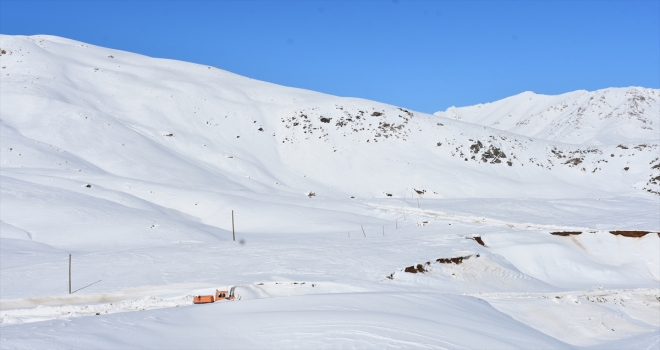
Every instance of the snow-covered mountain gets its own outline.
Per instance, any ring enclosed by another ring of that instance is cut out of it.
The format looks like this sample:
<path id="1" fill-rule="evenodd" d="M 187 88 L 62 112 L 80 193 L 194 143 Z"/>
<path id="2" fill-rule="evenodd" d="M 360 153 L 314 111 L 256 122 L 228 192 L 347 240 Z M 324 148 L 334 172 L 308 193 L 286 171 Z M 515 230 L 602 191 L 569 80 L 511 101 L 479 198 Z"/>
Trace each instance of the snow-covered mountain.
<path id="1" fill-rule="evenodd" d="M 68 173 L 67 177 L 86 184 L 96 174 L 112 174 L 120 178 L 206 187 L 297 194 L 310 191 L 327 198 L 403 196 L 414 188 L 428 196 L 440 198 L 537 196 L 539 188 L 559 182 L 570 184 L 542 192 L 541 197 L 572 196 L 594 190 L 606 193 L 632 193 L 641 190 L 658 193 L 656 178 L 658 138 L 655 129 L 626 130 L 628 124 L 617 127 L 627 131 L 626 141 L 596 145 L 570 145 L 520 135 L 365 100 L 337 97 L 251 80 L 208 66 L 145 57 L 52 37 L 3 37 L 2 124 L 3 169 L 34 168 Z M 656 128 L 658 106 L 652 104 L 656 91 L 642 90 L 645 96 L 621 92 L 621 101 L 636 101 L 641 114 L 634 121 Z M 607 112 L 617 121 L 630 116 L 628 107 Z M 533 105 L 517 103 L 512 111 L 540 108 L 546 110 L 546 104 Z M 542 122 L 533 122 L 530 127 L 545 127 Z M 598 99 L 604 106 L 613 101 Z M 571 127 L 571 134 L 583 129 Z"/>
<path id="2" fill-rule="evenodd" d="M 545 96 L 526 93 L 486 105 L 452 109 L 432 115 L 363 99 L 334 96 L 252 80 L 211 66 L 148 57 L 51 36 L 2 36 L 0 42 L 0 317 L 4 347 L 71 347 L 73 339 L 81 347 L 216 347 L 220 340 L 228 347 L 503 347 L 524 348 L 611 344 L 653 344 L 660 321 L 655 319 L 660 260 L 658 249 L 660 177 L 658 90 L 635 88 Z M 217 303 L 202 310 L 191 307 L 191 295 L 234 285 L 245 300 L 232 304 Z M 148 312 L 75 319 L 76 326 L 57 334 L 48 332 L 65 318 L 152 308 Z M 66 256 L 74 254 L 74 277 L 78 287 L 101 280 L 75 295 L 66 295 Z M 609 233 L 614 230 L 642 230 L 652 232 L 636 237 Z M 25 332 L 23 322 L 42 321 L 38 331 Z M 146 336 L 121 338 L 138 324 Z M 234 321 L 217 326 L 217 314 L 228 312 Z M 557 317 L 557 304 L 566 316 L 558 325 L 543 321 Z M 626 299 L 632 307 L 622 310 L 616 300 Z M 591 305 L 606 294 L 612 303 Z M 605 328 L 602 314 L 611 317 Z M 192 332 L 182 337 L 181 326 Z"/>
<path id="3" fill-rule="evenodd" d="M 611 145 L 650 141 L 655 142 L 660 138 L 660 90 L 637 87 L 628 88 L 609 88 L 591 92 L 582 90 L 553 96 L 537 94 L 529 91 L 494 102 L 461 108 L 452 107 L 443 112 L 436 112 L 435 115 L 482 125 L 526 136 L 565 143 L 584 145 Z"/>

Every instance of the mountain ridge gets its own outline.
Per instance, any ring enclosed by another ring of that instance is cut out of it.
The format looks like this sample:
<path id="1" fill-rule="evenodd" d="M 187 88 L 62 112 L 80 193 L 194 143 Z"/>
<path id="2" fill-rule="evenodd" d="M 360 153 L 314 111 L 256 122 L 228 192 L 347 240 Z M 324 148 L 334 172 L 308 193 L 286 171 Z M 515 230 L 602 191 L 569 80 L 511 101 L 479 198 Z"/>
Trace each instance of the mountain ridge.
<path id="1" fill-rule="evenodd" d="M 520 135 L 573 144 L 590 145 L 594 146 L 623 143 L 654 141 L 660 139 L 660 89 L 653 89 L 636 87 L 610 88 L 593 91 L 580 90 L 557 95 L 543 95 L 528 91 L 490 103 L 457 108 L 451 107 L 444 111 L 436 112 L 435 115 L 474 123 L 512 132 Z"/>
<path id="2" fill-rule="evenodd" d="M 2 164 L 6 170 L 17 166 L 62 169 L 55 161 L 33 163 L 11 146 L 24 136 L 52 146 L 46 156 L 44 146 L 30 151 L 45 158 L 55 157 L 77 176 L 89 170 L 106 172 L 123 177 L 161 182 L 292 194 L 311 191 L 327 197 L 370 196 L 403 196 L 414 188 L 430 197 L 493 196 L 537 196 L 536 186 L 547 186 L 558 180 L 569 187 L 554 187 L 553 196 L 569 196 L 589 188 L 599 191 L 620 191 L 629 186 L 655 193 L 652 156 L 659 143 L 631 143 L 599 146 L 563 144 L 413 111 L 400 107 L 354 98 L 338 97 L 256 81 L 208 66 L 146 57 L 63 39 L 49 41 L 51 37 L 12 37 L 2 36 L 3 68 L 2 92 L 9 102 L 2 106 L 3 157 Z M 647 171 L 637 166 L 625 175 L 597 177 L 603 186 L 575 177 L 572 168 L 584 173 L 612 172 L 611 161 L 619 164 L 619 172 L 635 157 L 652 164 Z M 514 181 L 519 181 L 523 179 L 535 179 L 527 186 L 524 181 L 512 192 L 506 188 Z M 562 169 L 555 173 L 531 170 L 529 166 L 538 169 Z M 492 185 L 474 187 L 474 183 L 483 183 L 486 177 Z M 452 186 L 438 185 L 440 178 L 442 183 L 453 182 Z M 60 159 L 63 150 L 70 157 Z M 630 150 L 639 147 L 637 156 Z"/>

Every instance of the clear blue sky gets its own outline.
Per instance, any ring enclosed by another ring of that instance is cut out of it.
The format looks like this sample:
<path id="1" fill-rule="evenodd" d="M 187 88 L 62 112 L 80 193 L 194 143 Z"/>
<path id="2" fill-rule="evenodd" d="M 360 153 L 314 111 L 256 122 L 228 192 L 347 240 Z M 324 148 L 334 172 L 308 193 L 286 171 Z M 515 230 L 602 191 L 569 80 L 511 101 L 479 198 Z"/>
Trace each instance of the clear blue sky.
<path id="1" fill-rule="evenodd" d="M 256 79 L 338 95 L 366 98 L 426 112 L 443 110 L 452 105 L 461 106 L 492 101 L 528 90 L 546 94 L 556 94 L 581 89 L 591 90 L 627 86 L 660 87 L 660 0 L 634 1 L 385 1 L 81 1 L 23 1 L 0 0 L 0 33 L 21 35 L 50 34 L 156 57 L 169 58 L 211 65 Z"/>

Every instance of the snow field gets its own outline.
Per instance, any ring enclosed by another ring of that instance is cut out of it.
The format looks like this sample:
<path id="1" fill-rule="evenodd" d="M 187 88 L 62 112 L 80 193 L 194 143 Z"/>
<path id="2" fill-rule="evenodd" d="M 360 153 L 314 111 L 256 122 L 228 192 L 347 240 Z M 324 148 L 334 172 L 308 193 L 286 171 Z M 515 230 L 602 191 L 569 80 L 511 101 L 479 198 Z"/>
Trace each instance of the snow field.
<path id="1" fill-rule="evenodd" d="M 634 290 L 595 290 L 579 292 L 507 294 L 479 294 L 474 296 L 485 300 L 494 307 L 521 322 L 537 329 L 543 329 L 544 333 L 578 346 L 592 346 L 621 338 L 615 332 L 624 332 L 626 335 L 656 333 L 660 325 L 660 289 L 636 289 Z"/>
<path id="2" fill-rule="evenodd" d="M 564 305 L 572 312 L 561 312 L 541 296 L 574 295 L 582 292 L 569 292 L 554 285 L 564 280 L 561 266 L 555 267 L 556 273 L 550 274 L 549 283 L 540 280 L 546 274 L 522 273 L 535 258 L 523 259 L 523 267 L 511 263 L 518 254 L 512 252 L 502 255 L 492 253 L 503 246 L 505 240 L 495 245 L 492 237 L 507 236 L 511 251 L 525 251 L 531 235 L 537 240 L 556 245 L 572 255 L 580 254 L 593 265 L 591 269 L 574 272 L 574 284 L 565 288 L 585 287 L 584 279 L 599 269 L 617 270 L 612 264 L 597 263 L 598 256 L 593 257 L 565 237 L 553 236 L 546 232 L 523 231 L 477 224 L 435 220 L 424 226 L 415 225 L 424 217 L 412 215 L 400 221 L 400 229 L 392 230 L 390 226 L 384 237 L 375 227 L 367 227 L 366 239 L 360 230 L 353 230 L 351 236 L 335 233 L 323 238 L 318 236 L 302 238 L 298 235 L 267 239 L 263 234 L 239 235 L 247 242 L 242 245 L 229 242 L 213 245 L 198 243 L 184 243 L 173 245 L 177 248 L 161 247 L 137 248 L 128 252 L 74 254 L 74 287 L 101 279 L 100 283 L 83 290 L 72 300 L 66 297 L 66 258 L 58 254 L 57 259 L 37 268 L 26 259 L 11 269 L 3 268 L 3 279 L 12 281 L 11 285 L 3 284 L 2 318 L 4 324 L 63 318 L 146 309 L 191 305 L 190 294 L 210 294 L 216 289 L 226 289 L 230 280 L 237 288 L 238 304 L 257 299 L 267 299 L 276 304 L 281 304 L 283 299 L 294 299 L 306 295 L 353 295 L 365 293 L 391 293 L 400 297 L 415 293 L 445 293 L 437 295 L 470 293 L 491 303 L 496 309 L 514 317 L 539 309 L 545 310 L 534 323 L 526 319 L 520 321 L 569 344 L 591 345 L 636 335 L 653 329 L 652 319 L 660 302 L 648 296 L 658 295 L 659 289 L 625 292 L 632 295 L 637 313 L 626 314 L 623 321 L 616 323 L 616 334 L 598 337 L 598 324 L 574 319 L 575 315 L 593 315 L 600 312 L 613 319 L 623 317 L 620 310 L 584 309 L 584 305 Z M 427 273 L 412 274 L 401 271 L 405 267 L 437 258 L 449 258 L 472 255 L 459 265 L 434 262 Z M 29 301 L 18 297 L 27 292 L 38 296 L 51 295 L 50 290 L 60 290 L 61 299 L 52 302 L 53 306 L 30 307 Z M 630 272 L 627 284 L 648 285 L 649 276 Z M 621 273 L 599 282 L 607 287 L 620 284 Z M 566 336 L 554 323 L 561 323 L 581 330 Z M 484 247 L 465 236 L 480 235 L 490 247 Z M 520 297 L 520 290 L 535 296 L 536 304 Z M 639 325 L 631 317 L 645 320 L 646 324 Z M 633 263 L 633 267 L 642 271 L 646 267 Z M 102 298 L 110 298 L 114 303 L 102 302 Z M 17 276 L 27 276 L 21 284 Z M 544 255 L 539 253 L 535 259 L 544 259 Z M 546 265 L 546 270 L 552 270 L 554 265 Z M 385 278 L 394 271 L 393 279 Z M 346 340 L 352 345 L 361 343 Z M 624 238 L 634 242 L 638 238 Z M 588 296 L 599 294 L 583 292 Z M 374 346 L 384 343 L 373 341 Z"/>

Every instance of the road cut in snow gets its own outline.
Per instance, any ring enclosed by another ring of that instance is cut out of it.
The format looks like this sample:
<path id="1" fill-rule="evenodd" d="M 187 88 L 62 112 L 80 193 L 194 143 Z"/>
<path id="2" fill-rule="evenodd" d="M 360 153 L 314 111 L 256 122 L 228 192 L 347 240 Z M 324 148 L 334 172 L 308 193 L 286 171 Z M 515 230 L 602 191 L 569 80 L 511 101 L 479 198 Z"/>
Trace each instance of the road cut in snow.
<path id="1" fill-rule="evenodd" d="M 225 290 L 234 289 L 235 301 L 268 298 L 286 297 L 299 295 L 316 294 L 365 292 L 364 288 L 358 288 L 330 282 L 318 282 L 312 283 L 288 281 L 284 282 L 262 282 L 254 284 L 243 284 L 236 286 L 216 286 L 212 287 L 192 284 L 177 285 L 155 286 L 136 288 L 113 294 L 101 294 L 71 295 L 64 297 L 51 297 L 8 300 L 0 301 L 0 321 L 1 325 L 28 323 L 49 320 L 114 313 L 176 307 L 193 304 L 193 297 L 197 295 L 213 295 L 216 290 Z M 176 295 L 183 292 L 191 292 L 186 295 Z"/>
<path id="2" fill-rule="evenodd" d="M 193 295 L 189 295 L 184 297 L 178 298 L 163 299 L 155 297 L 145 297 L 137 299 L 117 301 L 113 303 L 82 305 L 42 306 L 31 309 L 18 309 L 4 310 L 0 311 L 0 323 L 5 324 L 27 323 L 55 319 L 105 314 L 119 312 L 143 310 L 156 308 L 175 307 L 183 305 L 189 305 L 193 303 Z"/>
<path id="3" fill-rule="evenodd" d="M 391 293 L 347 293 L 343 294 L 312 295 L 188 306 L 184 307 L 32 323 L 30 335 L 15 326 L 3 327 L 3 347 L 46 347 L 53 348 L 68 347 L 75 338 L 75 346 L 83 348 L 116 348 L 129 345 L 144 348 L 240 348 L 345 347 L 366 348 L 379 347 L 428 348 L 502 348 L 517 349 L 540 348 L 565 348 L 569 346 L 529 327 L 492 308 L 488 303 L 473 297 L 441 294 Z M 173 333 L 180 335 L 176 337 L 163 336 Z M 47 331 L 53 328 L 59 329 L 56 333 Z M 501 337 L 502 333 L 510 334 L 507 338 Z"/>
<path id="4" fill-rule="evenodd" d="M 484 217 L 474 216 L 464 216 L 434 211 L 411 207 L 398 207 L 385 205 L 369 204 L 375 208 L 384 209 L 397 212 L 405 212 L 409 214 L 416 214 L 422 216 L 437 218 L 447 220 L 451 220 L 479 224 L 484 224 L 498 226 L 506 226 L 510 228 L 529 230 L 568 230 L 577 231 L 588 230 L 588 228 L 582 227 L 577 227 L 554 225 L 543 225 L 528 223 L 522 223 L 508 222 L 501 220 Z"/>

